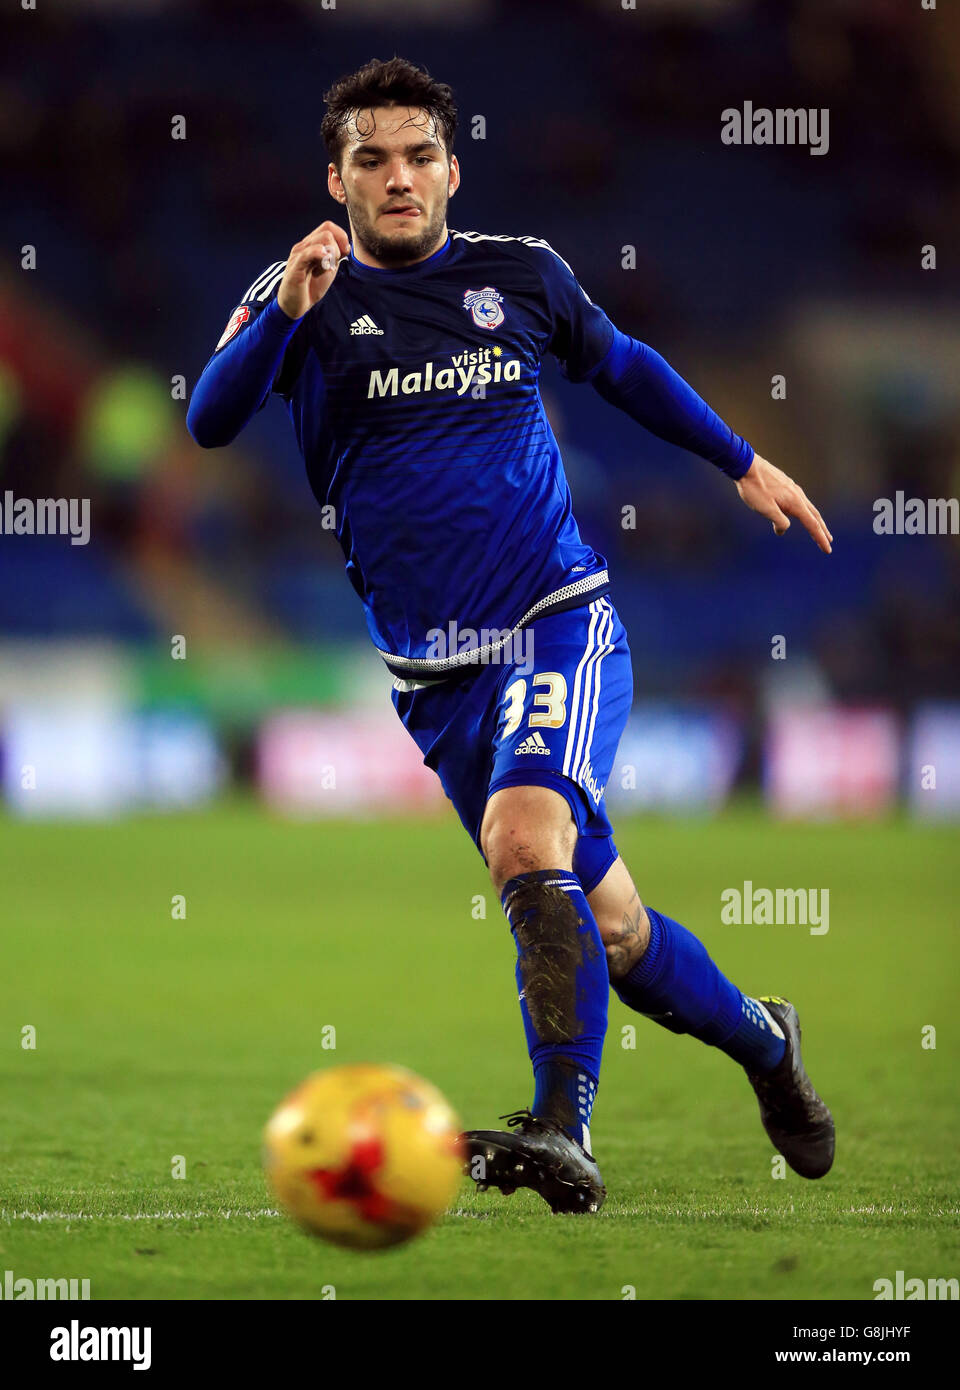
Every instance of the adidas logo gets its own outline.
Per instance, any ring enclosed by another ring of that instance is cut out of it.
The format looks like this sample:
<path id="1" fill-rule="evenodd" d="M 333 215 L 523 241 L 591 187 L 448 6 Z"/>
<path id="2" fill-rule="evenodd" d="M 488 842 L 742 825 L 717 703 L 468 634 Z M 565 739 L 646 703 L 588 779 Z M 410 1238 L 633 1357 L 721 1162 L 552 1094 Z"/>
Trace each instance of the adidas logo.
<path id="1" fill-rule="evenodd" d="M 550 751 L 539 732 L 536 732 L 531 735 L 515 749 L 515 755 L 530 754 L 549 755 Z"/>
<path id="2" fill-rule="evenodd" d="M 351 323 L 350 330 L 351 335 L 383 335 L 384 331 L 376 325 L 372 318 L 368 314 L 363 314 L 358 319 Z"/>

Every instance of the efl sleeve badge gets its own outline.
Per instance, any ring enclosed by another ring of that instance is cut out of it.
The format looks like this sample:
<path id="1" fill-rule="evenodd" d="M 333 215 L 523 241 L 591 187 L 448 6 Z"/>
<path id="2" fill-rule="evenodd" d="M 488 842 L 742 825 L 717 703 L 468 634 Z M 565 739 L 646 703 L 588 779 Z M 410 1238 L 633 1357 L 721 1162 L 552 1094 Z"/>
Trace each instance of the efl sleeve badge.
<path id="1" fill-rule="evenodd" d="M 226 343 L 232 339 L 243 325 L 250 317 L 250 309 L 245 305 L 241 305 L 233 311 L 215 350 L 219 351 Z"/>

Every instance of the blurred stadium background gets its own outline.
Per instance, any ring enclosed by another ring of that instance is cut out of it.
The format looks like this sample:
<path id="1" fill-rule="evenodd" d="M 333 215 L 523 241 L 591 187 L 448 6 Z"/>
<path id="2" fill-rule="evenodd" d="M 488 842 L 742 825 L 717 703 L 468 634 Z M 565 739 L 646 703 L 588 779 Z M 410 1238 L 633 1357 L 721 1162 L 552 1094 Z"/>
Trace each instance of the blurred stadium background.
<path id="1" fill-rule="evenodd" d="M 960 494 L 960 271 L 960 24 L 914 0 L 540 0 L 44 0 L 0 16 L 0 506 L 11 498 L 90 498 L 91 540 L 0 533 L 0 1075 L 0 1264 L 10 1270 L 91 1276 L 95 1297 L 319 1297 L 331 1281 L 340 1296 L 620 1298 L 625 1280 L 641 1298 L 870 1298 L 878 1275 L 956 1273 L 956 830 L 960 809 L 960 536 L 874 534 L 875 500 Z M 717 1052 L 651 1027 L 626 1051 L 622 1028 L 637 1019 L 614 1001 L 596 1126 L 611 1202 L 574 1241 L 530 1193 L 503 1200 L 470 1192 L 423 1243 L 374 1264 L 310 1244 L 268 1209 L 256 1151 L 261 1124 L 291 1084 L 333 1058 L 399 1060 L 437 1081 L 468 1123 L 486 1123 L 529 1096 L 509 939 L 479 859 L 391 709 L 389 686 L 276 399 L 228 450 L 201 452 L 184 428 L 187 396 L 245 286 L 331 211 L 319 132 L 322 91 L 342 72 L 396 51 L 451 82 L 460 98 L 462 184 L 449 217 L 453 228 L 546 237 L 620 327 L 655 346 L 759 451 L 802 481 L 834 530 L 829 560 L 797 528 L 778 541 L 708 464 L 662 444 L 549 366 L 543 384 L 585 538 L 608 557 L 634 656 L 636 705 L 608 792 L 619 841 L 646 898 L 688 922 L 743 989 L 789 991 L 803 1012 L 807 1061 L 837 1115 L 841 1146 L 830 1183 L 771 1182 L 770 1151 L 742 1076 Z M 828 933 L 721 925 L 720 890 L 747 882 L 828 887 L 836 926 Z M 721 144 L 721 111 L 743 105 L 830 108 L 830 152 Z M 337 1026 L 337 1054 L 325 1055 L 320 1029 Z"/>
<path id="2" fill-rule="evenodd" d="M 275 400 L 230 449 L 204 454 L 185 431 L 186 398 L 245 285 L 330 212 L 319 127 L 325 86 L 369 57 L 403 53 L 452 83 L 460 100 L 463 186 L 450 210 L 454 228 L 545 236 L 620 327 L 655 346 L 759 451 L 802 481 L 833 527 L 835 554 L 827 561 L 801 533 L 777 541 L 707 464 L 654 440 L 595 396 L 547 371 L 543 385 L 585 538 L 609 558 L 634 655 L 637 703 L 608 796 L 617 811 L 715 812 L 738 793 L 762 794 L 778 815 L 960 817 L 960 537 L 874 534 L 873 501 L 884 496 L 956 497 L 960 491 L 957 228 L 960 224 L 960 29 L 955 18 L 887 0 L 647 0 L 543 5 L 509 0 L 356 0 L 329 8 L 319 1 L 68 0 L 0 19 L 0 146 L 6 191 L 0 210 L 0 496 L 91 498 L 91 543 L 73 547 L 65 537 L 0 535 L 0 767 L 8 815 L 102 817 L 211 804 L 239 790 L 295 816 L 437 809 L 444 797 L 389 708 L 390 679 L 372 651 L 333 536 L 323 529 L 281 404 Z M 719 112 L 749 99 L 756 105 L 830 108 L 830 152 L 722 145 Z M 937 247 L 937 270 L 921 269 L 922 246 Z M 470 138 L 473 115 L 486 117 L 485 139 Z M 786 399 L 772 399 L 773 374 L 786 377 Z M 622 529 L 623 507 L 636 506 L 636 529 Z M 184 116 L 186 139 L 170 138 L 173 117 Z M 23 269 L 23 246 L 36 247 L 36 269 Z"/>

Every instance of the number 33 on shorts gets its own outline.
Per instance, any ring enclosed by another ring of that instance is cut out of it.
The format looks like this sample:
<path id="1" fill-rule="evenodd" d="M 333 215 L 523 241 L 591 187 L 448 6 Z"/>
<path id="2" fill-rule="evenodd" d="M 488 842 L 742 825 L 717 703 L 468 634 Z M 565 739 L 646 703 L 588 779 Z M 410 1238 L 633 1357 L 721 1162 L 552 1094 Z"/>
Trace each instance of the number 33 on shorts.
<path id="1" fill-rule="evenodd" d="M 559 728 L 565 723 L 567 688 L 565 677 L 560 672 L 546 672 L 533 675 L 530 682 L 533 689 L 532 707 L 527 722 L 529 727 Z M 505 723 L 501 737 L 508 738 L 519 729 L 523 719 L 527 695 L 527 679 L 519 678 L 507 687 L 506 698 Z M 546 689 L 537 690 L 538 686 Z"/>
<path id="2" fill-rule="evenodd" d="M 500 703 L 494 775 L 518 782 L 517 773 L 529 770 L 531 781 L 541 781 L 545 774 L 568 778 L 579 786 L 590 804 L 596 808 L 613 767 L 614 756 L 632 703 L 632 665 L 625 633 L 614 608 L 605 597 L 586 606 L 547 617 L 535 623 L 536 668 L 532 674 L 507 673 Z"/>

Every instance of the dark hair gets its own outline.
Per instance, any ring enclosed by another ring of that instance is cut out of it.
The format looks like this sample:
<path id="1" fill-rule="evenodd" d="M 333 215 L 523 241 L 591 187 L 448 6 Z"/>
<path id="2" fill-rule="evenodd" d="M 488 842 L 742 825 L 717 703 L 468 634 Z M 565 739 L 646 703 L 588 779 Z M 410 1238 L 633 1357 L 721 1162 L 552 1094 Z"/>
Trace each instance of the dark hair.
<path id="1" fill-rule="evenodd" d="M 358 70 L 337 80 L 323 96 L 328 107 L 321 124 L 321 134 L 333 162 L 338 168 L 346 136 L 346 127 L 356 112 L 377 107 L 406 106 L 423 109 L 435 120 L 449 158 L 452 154 L 457 122 L 457 109 L 452 90 L 448 85 L 434 80 L 426 70 L 397 56 L 387 61 L 372 59 Z"/>

